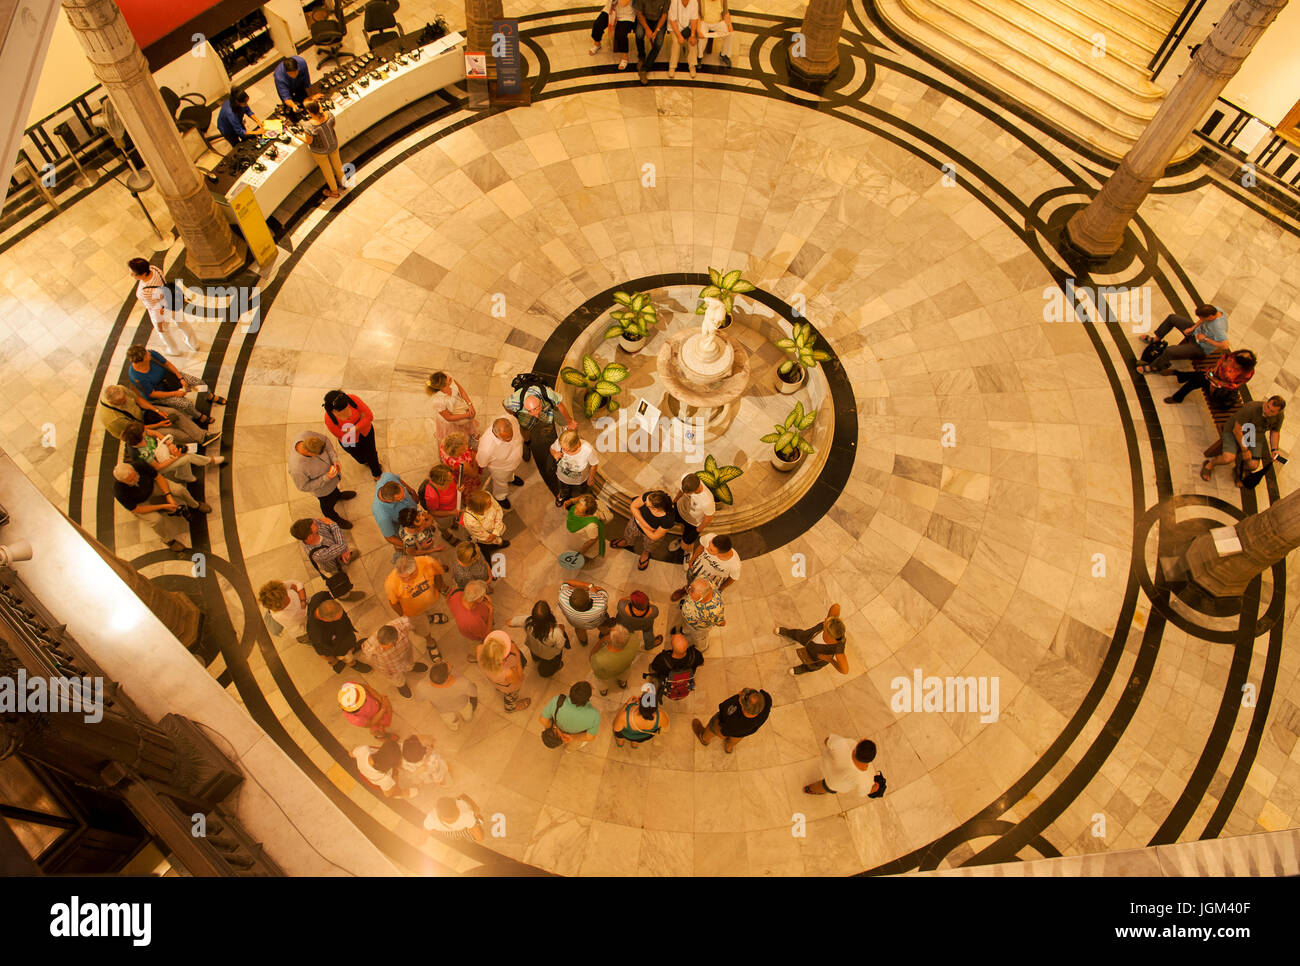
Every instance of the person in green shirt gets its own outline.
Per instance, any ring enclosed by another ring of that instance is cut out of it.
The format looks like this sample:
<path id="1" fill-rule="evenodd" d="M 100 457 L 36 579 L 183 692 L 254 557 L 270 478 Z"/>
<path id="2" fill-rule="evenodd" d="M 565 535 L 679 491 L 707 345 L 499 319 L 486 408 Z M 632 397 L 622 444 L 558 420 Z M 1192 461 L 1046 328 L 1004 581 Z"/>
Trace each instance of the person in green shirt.
<path id="1" fill-rule="evenodd" d="M 614 624 L 601 635 L 590 656 L 593 673 L 601 684 L 600 694 L 603 696 L 608 694 L 608 680 L 616 680 L 620 689 L 627 689 L 627 672 L 639 653 L 636 648 L 629 646 L 630 633 L 627 627 L 620 624 Z"/>
<path id="2" fill-rule="evenodd" d="M 600 712 L 589 704 L 592 691 L 590 682 L 580 681 L 572 685 L 565 701 L 561 704 L 558 695 L 547 704 L 539 717 L 539 721 L 545 729 L 553 722 L 560 733 L 564 743 L 593 741 L 598 732 L 600 723 Z"/>

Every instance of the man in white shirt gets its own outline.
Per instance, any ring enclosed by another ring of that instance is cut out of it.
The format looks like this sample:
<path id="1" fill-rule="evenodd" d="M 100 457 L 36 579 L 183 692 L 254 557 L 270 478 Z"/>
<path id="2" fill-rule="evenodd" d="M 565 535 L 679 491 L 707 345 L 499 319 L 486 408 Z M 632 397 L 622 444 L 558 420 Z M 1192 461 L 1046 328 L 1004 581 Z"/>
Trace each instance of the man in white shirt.
<path id="1" fill-rule="evenodd" d="M 688 555 L 699 538 L 700 529 L 711 523 L 716 511 L 716 504 L 712 493 L 694 473 L 684 475 L 681 481 L 681 488 L 674 501 L 677 516 L 684 526 L 681 541 L 683 549 Z"/>
<path id="2" fill-rule="evenodd" d="M 728 0 L 699 0 L 701 21 L 699 37 L 710 40 L 718 38 L 719 59 L 722 66 L 729 69 L 731 65 L 730 53 L 734 30 L 731 21 Z"/>
<path id="3" fill-rule="evenodd" d="M 686 594 L 691 583 L 701 578 L 710 582 L 717 591 L 722 591 L 738 579 L 741 561 L 728 536 L 710 533 L 703 536 L 687 564 L 685 585 L 673 592 L 670 598 L 673 602 L 680 601 Z"/>
<path id="4" fill-rule="evenodd" d="M 873 741 L 865 739 L 857 741 L 831 733 L 824 743 L 822 755 L 823 779 L 804 787 L 804 792 L 812 795 L 833 794 L 855 794 L 864 796 L 873 790 L 876 783 L 871 773 L 870 764 L 876 756 L 876 747 Z"/>
<path id="5" fill-rule="evenodd" d="M 481 437 L 476 456 L 476 464 L 488 471 L 491 482 L 491 493 L 504 509 L 512 509 L 508 497 L 508 486 L 523 486 L 523 481 L 516 472 L 523 459 L 522 434 L 515 416 L 507 415 L 496 419 L 489 431 Z"/>
<path id="6" fill-rule="evenodd" d="M 550 453 L 556 461 L 556 476 L 558 484 L 558 491 L 555 503 L 557 507 L 563 506 L 566 501 L 589 490 L 599 459 L 593 446 L 581 438 L 575 430 L 566 430 L 550 448 Z"/>
<path id="7" fill-rule="evenodd" d="M 128 269 L 137 282 L 136 296 L 145 307 L 150 317 L 152 325 L 162 341 L 169 355 L 177 355 L 183 351 L 176 341 L 174 331 L 178 328 L 190 352 L 198 351 L 198 338 L 185 317 L 184 306 L 169 306 L 168 286 L 159 269 L 142 258 L 133 258 L 128 263 Z"/>
<path id="8" fill-rule="evenodd" d="M 699 0 L 672 0 L 669 11 L 668 23 L 672 36 L 668 74 L 669 80 L 674 77 L 681 48 L 686 45 L 689 74 L 693 78 L 697 75 L 696 66 L 698 51 L 698 39 L 700 28 L 700 11 Z"/>

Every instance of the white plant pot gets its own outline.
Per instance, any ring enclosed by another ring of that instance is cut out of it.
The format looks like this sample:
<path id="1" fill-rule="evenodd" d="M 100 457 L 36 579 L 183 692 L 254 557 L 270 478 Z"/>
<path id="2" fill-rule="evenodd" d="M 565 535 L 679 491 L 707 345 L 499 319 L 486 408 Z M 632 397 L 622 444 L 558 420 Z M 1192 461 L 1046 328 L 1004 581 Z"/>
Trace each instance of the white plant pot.
<path id="1" fill-rule="evenodd" d="M 787 382 L 781 378 L 779 374 L 775 376 L 775 382 L 778 392 L 788 395 L 796 392 L 804 386 L 807 380 L 807 370 L 802 367 L 799 367 L 800 378 L 794 382 Z"/>
<path id="2" fill-rule="evenodd" d="M 619 341 L 621 348 L 630 354 L 638 353 L 645 346 L 648 341 L 648 337 L 635 340 L 628 339 L 625 335 L 621 335 Z"/>
<path id="3" fill-rule="evenodd" d="M 798 468 L 802 463 L 805 455 L 802 450 L 796 450 L 796 458 L 790 461 L 783 460 L 774 449 L 771 458 L 771 462 L 775 469 L 781 472 L 790 472 Z"/>

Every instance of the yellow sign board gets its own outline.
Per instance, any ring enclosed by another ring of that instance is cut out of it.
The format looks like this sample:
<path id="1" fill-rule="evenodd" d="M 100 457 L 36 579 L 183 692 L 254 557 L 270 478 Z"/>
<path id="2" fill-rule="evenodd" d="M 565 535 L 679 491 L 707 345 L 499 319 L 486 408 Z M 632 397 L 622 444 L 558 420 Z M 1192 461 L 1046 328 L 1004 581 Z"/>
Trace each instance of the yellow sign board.
<path id="1" fill-rule="evenodd" d="M 251 252 L 261 266 L 265 268 L 274 262 L 276 255 L 276 245 L 251 187 L 245 184 L 230 200 L 233 212 Z"/>

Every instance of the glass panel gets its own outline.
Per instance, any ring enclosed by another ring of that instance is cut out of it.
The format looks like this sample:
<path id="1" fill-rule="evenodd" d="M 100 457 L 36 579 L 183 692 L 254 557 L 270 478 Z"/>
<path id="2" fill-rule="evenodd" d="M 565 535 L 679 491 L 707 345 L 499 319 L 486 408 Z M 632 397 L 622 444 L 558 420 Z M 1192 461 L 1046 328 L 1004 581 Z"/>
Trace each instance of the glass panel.
<path id="1" fill-rule="evenodd" d="M 29 768 L 16 755 L 0 761 L 0 801 L 17 807 L 62 817 L 69 817 L 67 812 L 61 807 L 56 799 L 49 793 Z"/>
<path id="2" fill-rule="evenodd" d="M 66 830 L 6 817 L 6 821 L 18 839 L 33 859 L 39 859 L 45 850 L 55 842 Z"/>

